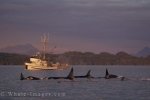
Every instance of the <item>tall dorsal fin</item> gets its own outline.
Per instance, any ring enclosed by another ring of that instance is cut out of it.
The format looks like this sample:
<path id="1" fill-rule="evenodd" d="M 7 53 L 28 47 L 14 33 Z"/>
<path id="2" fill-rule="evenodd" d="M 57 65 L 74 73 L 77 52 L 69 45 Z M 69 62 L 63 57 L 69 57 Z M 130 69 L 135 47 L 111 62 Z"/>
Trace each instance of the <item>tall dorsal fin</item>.
<path id="1" fill-rule="evenodd" d="M 71 70 L 67 77 L 67 79 L 73 80 L 74 78 L 73 72 L 73 68 L 71 68 Z"/>
<path id="2" fill-rule="evenodd" d="M 20 80 L 24 80 L 24 77 L 22 73 L 20 75 Z"/>
<path id="3" fill-rule="evenodd" d="M 108 69 L 106 67 L 106 72 L 105 77 L 109 75 Z"/>
<path id="4" fill-rule="evenodd" d="M 90 72 L 91 74 L 91 70 L 89 70 L 86 75 L 87 78 L 90 78 L 91 76 Z"/>

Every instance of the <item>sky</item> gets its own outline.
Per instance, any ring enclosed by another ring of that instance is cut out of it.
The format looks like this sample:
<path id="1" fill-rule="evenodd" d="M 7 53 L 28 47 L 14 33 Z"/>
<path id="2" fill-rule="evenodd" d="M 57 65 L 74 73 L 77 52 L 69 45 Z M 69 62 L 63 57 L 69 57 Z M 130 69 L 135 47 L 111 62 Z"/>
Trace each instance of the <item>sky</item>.
<path id="1" fill-rule="evenodd" d="M 14 45 L 30 43 L 39 49 L 41 47 L 40 42 L 40 38 L 42 34 L 49 33 L 49 49 L 56 46 L 56 52 L 76 51 L 89 52 L 93 52 L 97 53 L 104 52 L 116 53 L 120 51 L 124 51 L 128 53 L 134 53 L 140 50 L 146 46 L 150 46 L 150 0 L 0 0 L 0 48 Z"/>

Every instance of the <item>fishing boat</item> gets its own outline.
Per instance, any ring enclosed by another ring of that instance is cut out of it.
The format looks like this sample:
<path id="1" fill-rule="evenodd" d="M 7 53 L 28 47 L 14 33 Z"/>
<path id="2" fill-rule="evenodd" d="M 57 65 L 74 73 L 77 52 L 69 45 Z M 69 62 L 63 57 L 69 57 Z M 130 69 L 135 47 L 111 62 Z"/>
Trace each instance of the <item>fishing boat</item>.
<path id="1" fill-rule="evenodd" d="M 66 68 L 70 65 L 66 64 L 62 64 L 58 62 L 54 63 L 47 60 L 49 59 L 46 59 L 46 52 L 48 41 L 48 37 L 45 35 L 44 34 L 41 38 L 41 41 L 43 45 L 43 49 L 42 53 L 38 53 L 34 56 L 30 57 L 30 61 L 29 62 L 25 62 L 25 69 L 30 70 L 54 70 Z"/>

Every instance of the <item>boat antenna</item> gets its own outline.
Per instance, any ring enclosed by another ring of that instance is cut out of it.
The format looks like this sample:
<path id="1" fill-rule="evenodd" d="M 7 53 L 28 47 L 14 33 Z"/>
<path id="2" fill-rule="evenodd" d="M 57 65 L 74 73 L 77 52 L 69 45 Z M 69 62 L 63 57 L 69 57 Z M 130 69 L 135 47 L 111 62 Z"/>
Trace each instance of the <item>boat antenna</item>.
<path id="1" fill-rule="evenodd" d="M 43 59 L 46 59 L 46 54 L 47 46 L 49 38 L 49 35 L 43 34 L 45 35 L 41 36 L 41 40 L 43 47 Z"/>

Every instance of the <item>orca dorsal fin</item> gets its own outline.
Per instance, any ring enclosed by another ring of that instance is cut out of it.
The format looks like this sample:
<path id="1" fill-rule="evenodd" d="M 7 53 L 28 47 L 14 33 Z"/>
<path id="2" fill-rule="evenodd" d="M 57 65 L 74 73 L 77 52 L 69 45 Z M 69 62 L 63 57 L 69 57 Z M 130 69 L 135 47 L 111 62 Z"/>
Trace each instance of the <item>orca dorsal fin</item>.
<path id="1" fill-rule="evenodd" d="M 109 75 L 108 69 L 106 67 L 106 72 L 105 77 Z"/>
<path id="2" fill-rule="evenodd" d="M 91 73 L 90 75 L 91 71 L 92 70 L 89 70 L 86 75 L 87 78 L 91 77 Z"/>
<path id="3" fill-rule="evenodd" d="M 20 75 L 20 80 L 24 80 L 24 77 L 22 73 Z"/>
<path id="4" fill-rule="evenodd" d="M 67 79 L 73 80 L 74 78 L 73 72 L 73 68 L 71 68 L 71 70 L 67 77 Z"/>

